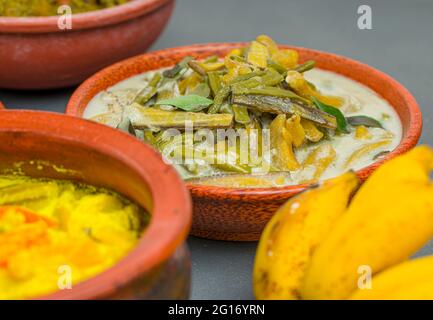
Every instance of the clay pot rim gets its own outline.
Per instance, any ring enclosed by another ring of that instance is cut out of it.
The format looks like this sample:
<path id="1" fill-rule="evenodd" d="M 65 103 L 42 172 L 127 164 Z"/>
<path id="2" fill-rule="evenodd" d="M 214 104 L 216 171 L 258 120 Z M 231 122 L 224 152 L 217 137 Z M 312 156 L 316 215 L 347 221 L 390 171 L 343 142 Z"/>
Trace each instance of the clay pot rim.
<path id="1" fill-rule="evenodd" d="M 372 164 L 355 172 L 362 181 L 367 178 L 369 174 L 383 163 L 388 160 L 406 152 L 416 145 L 420 137 L 422 129 L 422 115 L 419 106 L 412 94 L 401 84 L 389 75 L 366 64 L 353 59 L 332 53 L 302 47 L 281 45 L 280 48 L 287 48 L 312 53 L 318 55 L 324 55 L 337 60 L 341 63 L 353 64 L 368 70 L 375 77 L 384 79 L 387 83 L 401 93 L 405 100 L 405 103 L 410 115 L 410 120 L 407 125 L 407 129 L 398 146 L 391 152 L 382 158 Z M 224 42 L 216 43 L 196 44 L 159 50 L 133 57 L 112 65 L 100 71 L 81 84 L 75 91 L 67 104 L 66 113 L 71 115 L 80 116 L 79 111 L 82 98 L 89 89 L 94 86 L 95 82 L 101 81 L 106 77 L 120 68 L 128 65 L 132 65 L 147 58 L 158 56 L 169 56 L 173 54 L 192 53 L 205 53 L 214 54 L 216 50 L 223 50 L 228 51 L 236 47 L 245 46 L 248 42 Z M 187 187 L 191 192 L 194 197 L 199 197 L 230 201 L 230 199 L 244 198 L 254 202 L 259 202 L 269 199 L 273 201 L 278 200 L 286 199 L 301 192 L 315 184 L 301 184 L 282 187 L 262 188 L 235 188 L 223 187 L 186 183 Z M 333 71 L 330 67 L 323 69 Z M 368 82 L 363 84 L 368 86 Z"/>
<path id="2" fill-rule="evenodd" d="M 58 16 L 38 17 L 0 17 L 0 32 L 11 33 L 36 33 L 59 32 L 73 32 L 79 30 L 95 28 L 101 27 L 118 23 L 138 17 L 147 14 L 168 3 L 175 0 L 133 0 L 131 2 L 109 8 L 72 15 L 73 30 L 62 30 L 58 28 Z"/>
<path id="3" fill-rule="evenodd" d="M 189 194 L 183 182 L 173 168 L 164 163 L 161 156 L 155 151 L 130 135 L 108 127 L 83 119 L 51 112 L 23 110 L 2 110 L 0 114 L 0 132 L 9 131 L 31 132 L 35 134 L 48 135 L 70 142 L 77 142 L 116 159 L 133 169 L 143 182 L 149 181 L 148 185 L 153 201 L 152 219 L 136 247 L 120 261 L 104 272 L 75 285 L 72 290 L 63 290 L 41 297 L 37 299 L 94 299 L 106 297 L 115 292 L 116 287 L 127 284 L 138 276 L 150 271 L 168 259 L 186 239 L 192 222 L 192 206 Z M 97 146 L 88 136 L 88 132 L 96 133 Z M 156 188 L 151 182 L 160 180 Z"/>

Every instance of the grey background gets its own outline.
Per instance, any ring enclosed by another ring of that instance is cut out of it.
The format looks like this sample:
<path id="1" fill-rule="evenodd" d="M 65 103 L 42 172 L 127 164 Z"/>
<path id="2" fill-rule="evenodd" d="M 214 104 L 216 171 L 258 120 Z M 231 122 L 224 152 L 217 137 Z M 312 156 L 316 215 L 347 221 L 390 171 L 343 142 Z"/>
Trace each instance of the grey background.
<path id="1" fill-rule="evenodd" d="M 424 127 L 421 143 L 433 144 L 433 130 L 430 125 L 433 114 L 433 61 L 431 57 L 433 50 L 433 0 L 255 0 L 178 0 L 174 15 L 166 30 L 151 49 L 156 49 L 194 43 L 226 41 L 243 41 L 252 39 L 257 35 L 266 33 L 281 43 L 307 47 L 333 52 L 359 60 L 390 74 L 408 88 L 414 95 L 422 108 L 424 119 Z M 256 243 L 235 243 L 208 241 L 191 237 L 188 242 L 192 252 L 193 270 L 192 299 L 252 299 L 251 273 Z M 67 101 L 74 88 L 61 90 L 37 92 L 19 92 L 0 90 L 0 99 L 10 108 L 21 108 L 40 109 L 63 112 Z M 373 12 L 373 30 L 358 30 L 357 25 L 357 7 L 364 4 L 371 5 Z M 429 244 L 419 254 L 433 253 L 433 243 Z"/>

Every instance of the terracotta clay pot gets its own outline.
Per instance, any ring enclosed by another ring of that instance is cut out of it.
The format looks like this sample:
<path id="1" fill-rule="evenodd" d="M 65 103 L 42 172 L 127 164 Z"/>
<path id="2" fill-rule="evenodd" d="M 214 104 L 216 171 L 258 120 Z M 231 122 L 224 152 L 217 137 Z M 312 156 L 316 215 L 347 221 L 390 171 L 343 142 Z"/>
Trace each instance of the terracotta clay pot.
<path id="1" fill-rule="evenodd" d="M 29 176 L 72 180 L 109 188 L 118 192 L 135 201 L 152 214 L 151 221 L 134 250 L 114 266 L 96 277 L 75 285 L 71 290 L 60 291 L 41 298 L 48 299 L 184 299 L 189 297 L 191 269 L 189 255 L 185 242 L 191 223 L 191 205 L 189 195 L 183 183 L 174 170 L 163 162 L 160 155 L 131 136 L 117 130 L 78 118 L 53 113 L 32 111 L 0 111 L 0 173 L 13 169 L 15 164 L 20 163 L 20 168 Z"/>
<path id="2" fill-rule="evenodd" d="M 188 186 L 193 198 L 193 219 L 192 234 L 204 238 L 223 240 L 252 241 L 258 240 L 265 225 L 277 208 L 288 199 L 306 189 L 309 185 L 299 185 L 275 188 L 231 188 L 195 185 L 189 184 Z M 281 46 L 298 50 L 302 62 L 308 60 L 315 60 L 319 68 L 333 71 L 357 81 L 371 88 L 388 101 L 394 107 L 402 122 L 403 128 L 403 139 L 397 148 L 382 159 L 371 165 L 357 172 L 361 179 L 366 179 L 376 167 L 385 161 L 410 149 L 417 143 L 422 129 L 422 120 L 420 110 L 414 98 L 404 87 L 391 77 L 365 64 L 337 55 L 304 48 Z M 82 84 L 74 94 L 68 104 L 66 112 L 71 115 L 82 116 L 85 109 L 90 100 L 99 92 L 127 78 L 143 72 L 173 65 L 187 55 L 202 58 L 213 55 L 223 56 L 234 48 L 245 45 L 245 43 L 220 43 L 216 44 L 195 45 L 158 51 L 132 58 L 109 67 L 96 74 Z"/>
<path id="3" fill-rule="evenodd" d="M 59 88 L 74 85 L 79 83 L 100 69 L 115 62 L 144 52 L 158 37 L 167 23 L 172 13 L 174 5 L 174 0 L 134 0 L 129 3 L 111 8 L 80 14 L 72 15 L 72 30 L 61 30 L 58 26 L 58 17 L 32 17 L 24 18 L 0 17 L 0 88 L 25 89 L 36 89 Z"/>

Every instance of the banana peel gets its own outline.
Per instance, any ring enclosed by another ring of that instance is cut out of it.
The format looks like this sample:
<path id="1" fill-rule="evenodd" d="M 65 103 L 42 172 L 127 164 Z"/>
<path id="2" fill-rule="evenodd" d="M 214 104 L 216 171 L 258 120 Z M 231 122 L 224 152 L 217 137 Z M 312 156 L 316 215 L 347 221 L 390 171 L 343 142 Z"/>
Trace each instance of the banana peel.
<path id="1" fill-rule="evenodd" d="M 367 265 L 371 270 L 373 275 L 389 267 L 406 260 L 426 243 L 433 235 L 433 186 L 429 178 L 429 173 L 433 168 L 433 150 L 425 146 L 416 148 L 404 155 L 396 158 L 386 163 L 376 170 L 354 197 L 347 211 L 336 223 L 329 235 L 313 254 L 305 275 L 301 290 L 302 299 L 346 299 L 357 287 L 359 278 L 358 267 Z"/>
<path id="2" fill-rule="evenodd" d="M 253 276 L 254 292 L 257 299 L 300 299 L 300 286 L 312 253 L 326 236 L 334 223 L 344 212 L 352 194 L 358 186 L 359 182 L 355 174 L 350 172 L 328 181 L 318 188 L 310 189 L 289 201 L 278 211 L 267 225 L 261 237 L 256 255 Z"/>

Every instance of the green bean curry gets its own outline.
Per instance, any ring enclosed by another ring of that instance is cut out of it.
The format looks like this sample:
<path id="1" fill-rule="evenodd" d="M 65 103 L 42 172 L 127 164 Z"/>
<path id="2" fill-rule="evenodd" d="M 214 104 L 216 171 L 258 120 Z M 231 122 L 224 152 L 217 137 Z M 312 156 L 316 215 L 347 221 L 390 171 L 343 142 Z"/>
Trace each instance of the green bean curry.
<path id="1" fill-rule="evenodd" d="M 246 47 L 237 48 L 220 57 L 212 55 L 202 59 L 187 56 L 172 67 L 149 71 L 120 82 L 95 96 L 86 109 L 84 117 L 127 131 L 160 151 L 166 160 L 174 165 L 183 178 L 193 183 L 230 187 L 275 187 L 310 182 L 329 178 L 351 169 L 357 170 L 367 166 L 394 149 L 400 143 L 402 132 L 400 120 L 391 105 L 366 86 L 336 73 L 315 68 L 315 61 L 300 61 L 297 50 L 278 47 L 272 39 L 265 35 L 260 35 Z"/>

